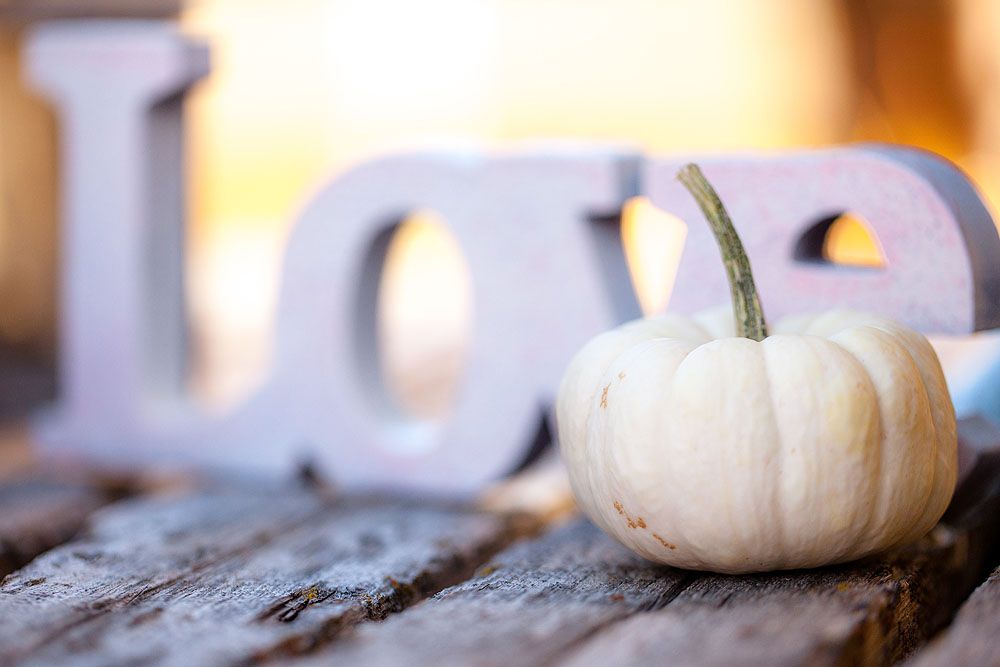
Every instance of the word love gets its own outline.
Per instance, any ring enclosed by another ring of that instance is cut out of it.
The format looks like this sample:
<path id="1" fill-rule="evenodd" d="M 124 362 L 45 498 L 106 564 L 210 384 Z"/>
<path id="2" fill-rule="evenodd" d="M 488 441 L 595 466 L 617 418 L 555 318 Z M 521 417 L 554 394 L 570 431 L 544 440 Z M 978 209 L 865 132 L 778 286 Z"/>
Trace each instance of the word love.
<path id="1" fill-rule="evenodd" d="M 180 161 L 176 152 L 181 93 L 207 69 L 203 52 L 177 34 L 149 25 L 102 33 L 99 28 L 61 25 L 36 33 L 29 44 L 28 72 L 60 108 L 64 137 L 64 224 L 61 397 L 57 410 L 38 422 L 37 435 L 49 446 L 115 462 L 165 460 L 281 471 L 305 455 L 345 486 L 395 486 L 449 493 L 469 492 L 525 463 L 570 357 L 592 336 L 639 315 L 615 222 L 625 201 L 639 194 L 683 220 L 698 220 L 699 213 L 674 176 L 682 164 L 697 160 L 727 203 L 772 316 L 840 306 L 874 310 L 926 333 L 963 333 L 994 327 L 1000 320 L 1000 240 L 989 214 L 968 180 L 950 164 L 925 152 L 891 146 L 861 146 L 763 156 L 647 156 L 611 149 L 585 148 L 507 153 L 426 153 L 391 156 L 365 163 L 324 185 L 294 222 L 284 260 L 271 377 L 247 403 L 223 418 L 204 415 L 179 390 L 186 355 L 183 336 Z M 376 292 L 388 241 L 409 212 L 428 209 L 438 212 L 461 247 L 470 269 L 473 289 L 473 332 L 459 392 L 447 418 L 417 421 L 394 409 L 380 377 L 375 347 Z M 729 301 L 729 289 L 707 226 L 690 225 L 670 308 L 684 313 Z M 847 210 L 865 218 L 880 245 L 886 264 L 879 268 L 844 267 L 820 261 L 818 246 L 828 221 Z"/>

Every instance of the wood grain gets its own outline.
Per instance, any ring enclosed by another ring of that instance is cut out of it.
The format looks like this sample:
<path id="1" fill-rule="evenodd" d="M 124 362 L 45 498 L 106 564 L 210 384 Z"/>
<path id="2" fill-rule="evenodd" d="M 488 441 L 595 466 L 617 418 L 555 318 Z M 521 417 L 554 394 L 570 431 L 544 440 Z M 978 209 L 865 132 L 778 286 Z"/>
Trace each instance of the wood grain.
<path id="1" fill-rule="evenodd" d="M 983 554 L 970 549 L 969 535 L 941 527 L 917 547 L 872 563 L 813 571 L 734 577 L 711 575 L 702 577 L 663 610 L 634 616 L 598 635 L 562 663 L 575 666 L 615 664 L 619 662 L 636 665 L 673 664 L 724 665 L 868 665 L 891 664 L 913 651 L 944 623 L 969 588 Z"/>
<path id="2" fill-rule="evenodd" d="M 29 478 L 0 484 L 0 577 L 25 564 L 37 555 L 72 538 L 80 529 L 89 515 L 111 499 L 107 491 L 98 487 L 81 483 L 68 483 L 40 478 Z"/>
<path id="3" fill-rule="evenodd" d="M 979 586 L 961 607 L 951 625 L 933 642 L 913 660 L 912 664 L 922 667 L 950 667 L 954 665 L 1000 665 L 1000 571 L 999 567 Z M 1000 451 L 982 451 L 977 465 L 957 493 L 955 501 L 946 518 L 957 523 L 993 525 L 996 533 L 996 517 L 1000 516 Z M 996 535 L 981 535 L 980 548 L 993 547 L 993 564 L 997 561 Z"/>
<path id="4" fill-rule="evenodd" d="M 278 486 L 248 490 L 237 486 L 118 503 L 95 514 L 85 535 L 41 556 L 0 584 L 0 665 L 238 664 L 298 657 L 304 664 L 434 665 L 438 664 L 604 666 L 609 664 L 784 665 L 890 664 L 914 655 L 948 620 L 991 565 L 1000 535 L 1000 457 L 987 437 L 944 522 L 915 546 L 866 561 L 818 570 L 735 577 L 682 571 L 651 564 L 630 553 L 582 518 L 552 527 L 545 535 L 510 544 L 538 525 L 527 519 L 431 501 L 367 497 L 330 498 L 314 488 Z M 991 664 L 1000 575 L 994 575 L 967 603 L 952 628 L 916 659 L 923 665 Z"/>
<path id="5" fill-rule="evenodd" d="M 671 663 L 707 665 L 794 665 L 891 664 L 909 656 L 950 620 L 951 616 L 988 568 L 997 548 L 1000 517 L 1000 461 L 995 428 L 990 437 L 971 442 L 968 424 L 960 424 L 960 435 L 979 452 L 976 465 L 957 491 L 942 524 L 916 545 L 875 559 L 821 570 L 734 577 L 706 575 L 686 589 L 667 608 L 653 613 L 637 615 L 599 635 L 567 657 L 565 665 L 597 665 L 610 659 L 637 665 Z M 979 635 L 980 643 L 991 635 Z"/>
<path id="6" fill-rule="evenodd" d="M 875 559 L 825 569 L 734 577 L 658 568 L 631 555 L 583 519 L 501 554 L 475 578 L 443 591 L 420 605 L 379 625 L 361 626 L 314 658 L 316 663 L 433 665 L 438 663 L 487 665 L 558 664 L 578 666 L 630 664 L 761 665 L 890 664 L 906 657 L 940 629 L 986 570 L 1000 524 L 1000 513 L 990 511 L 1000 492 L 1000 471 L 992 453 L 984 452 L 947 513 L 951 524 L 941 525 L 916 545 Z M 461 618 L 461 633 L 451 630 Z"/>
<path id="7" fill-rule="evenodd" d="M 971 667 L 1000 665 L 1000 579 L 1000 568 L 998 568 L 977 589 L 961 609 L 951 626 L 935 641 L 909 663 L 910 667 L 949 667 L 960 665 Z"/>
<path id="8" fill-rule="evenodd" d="M 199 494 L 179 499 L 126 502 L 97 515 L 90 535 L 50 552 L 5 580 L 0 590 L 0 664 L 178 664 L 230 664 L 297 653 L 331 639 L 345 627 L 363 620 L 380 618 L 464 577 L 514 537 L 516 530 L 511 519 L 454 506 L 354 498 L 331 502 L 311 493 L 285 490 L 249 493 Z"/>
<path id="9" fill-rule="evenodd" d="M 315 664 L 417 665 L 474 664 L 478 666 L 546 663 L 589 634 L 637 612 L 664 607 L 694 578 L 693 574 L 648 563 L 612 541 L 584 519 L 557 528 L 537 540 L 517 545 L 498 555 L 472 579 L 445 590 L 404 613 L 377 625 L 358 626 L 352 633 L 315 658 Z"/>

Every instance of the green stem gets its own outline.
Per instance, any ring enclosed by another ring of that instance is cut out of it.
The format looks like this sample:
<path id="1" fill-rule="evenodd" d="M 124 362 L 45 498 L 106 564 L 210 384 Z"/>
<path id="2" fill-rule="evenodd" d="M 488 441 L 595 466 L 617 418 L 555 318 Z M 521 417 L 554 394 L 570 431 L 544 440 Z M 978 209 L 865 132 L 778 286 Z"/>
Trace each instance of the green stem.
<path id="1" fill-rule="evenodd" d="M 696 164 L 688 164 L 679 171 L 677 178 L 686 187 L 696 200 L 708 221 L 719 246 L 729 281 L 736 327 L 738 336 L 760 341 L 767 337 L 767 327 L 755 284 L 752 275 L 750 263 L 740 239 L 719 197 Z"/>

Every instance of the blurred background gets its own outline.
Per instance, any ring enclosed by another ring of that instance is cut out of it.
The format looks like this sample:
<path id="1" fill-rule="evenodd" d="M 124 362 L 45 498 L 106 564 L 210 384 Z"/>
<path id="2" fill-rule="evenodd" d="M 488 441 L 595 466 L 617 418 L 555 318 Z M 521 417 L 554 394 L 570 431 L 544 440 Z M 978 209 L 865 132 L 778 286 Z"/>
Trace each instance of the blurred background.
<path id="1" fill-rule="evenodd" d="M 26 28 L 43 19 L 97 17 L 175 17 L 186 31 L 208 38 L 213 54 L 213 73 L 188 96 L 188 294 L 193 346 L 191 389 L 220 411 L 249 393 L 267 368 L 280 256 L 287 231 L 300 205 L 321 182 L 375 153 L 422 145 L 561 137 L 630 143 L 646 152 L 759 150 L 876 140 L 917 145 L 942 154 L 969 171 L 995 209 L 1000 192 L 1000 0 L 333 0 L 0 0 L 0 424 L 0 453 L 0 467 L 24 456 L 23 417 L 54 396 L 57 270 L 57 122 L 49 105 L 23 85 L 19 53 Z M 385 378 L 405 409 L 421 416 L 442 413 L 460 366 L 472 306 L 467 271 L 458 246 L 431 212 L 410 218 L 393 240 L 380 290 L 379 321 Z M 683 236 L 682 224 L 640 200 L 626 206 L 622 230 L 639 300 L 648 313 L 664 308 Z M 830 240 L 832 256 L 846 262 L 877 263 L 878 251 L 861 226 L 848 220 Z"/>

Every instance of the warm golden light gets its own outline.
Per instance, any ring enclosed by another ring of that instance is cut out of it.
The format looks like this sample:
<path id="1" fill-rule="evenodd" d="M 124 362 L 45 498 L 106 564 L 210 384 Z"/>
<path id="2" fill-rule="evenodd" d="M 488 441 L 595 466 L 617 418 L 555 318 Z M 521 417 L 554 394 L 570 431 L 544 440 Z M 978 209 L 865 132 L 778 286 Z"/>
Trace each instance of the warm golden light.
<path id="1" fill-rule="evenodd" d="M 822 252 L 825 260 L 839 264 L 870 267 L 880 267 L 885 265 L 884 255 L 877 240 L 865 221 L 854 213 L 848 212 L 838 216 L 830 226 L 824 241 Z"/>
<path id="2" fill-rule="evenodd" d="M 636 294 L 643 311 L 647 315 L 662 312 L 668 304 L 680 260 L 687 231 L 685 223 L 679 218 L 656 207 L 644 197 L 637 197 L 628 201 L 622 212 L 622 236 L 625 253 Z"/>
<path id="3" fill-rule="evenodd" d="M 184 10 L 185 27 L 212 39 L 214 73 L 191 100 L 195 228 L 266 218 L 284 225 L 307 192 L 326 174 L 347 167 L 371 154 L 449 137 L 496 141 L 541 137 L 568 137 L 630 142 L 650 151 L 719 150 L 788 146 L 836 140 L 847 112 L 839 102 L 848 94 L 848 69 L 837 9 L 830 3 L 803 3 L 796 0 L 730 0 L 726 2 L 625 0 L 609 3 L 436 0 L 311 0 L 256 2 L 249 8 L 243 0 L 200 0 Z"/>
<path id="4" fill-rule="evenodd" d="M 730 0 L 726 2 L 631 0 L 608 2 L 488 0 L 311 0 L 281 1 L 201 0 L 186 7 L 185 26 L 212 39 L 214 72 L 192 99 L 192 244 L 197 265 L 189 289 L 196 302 L 195 339 L 204 358 L 241 376 L 263 364 L 277 279 L 278 252 L 266 253 L 254 239 L 282 240 L 296 210 L 321 181 L 376 153 L 455 140 L 504 144 L 513 140 L 564 137 L 626 142 L 648 152 L 725 151 L 840 143 L 856 138 L 892 140 L 892 114 L 911 107 L 905 96 L 883 107 L 871 86 L 891 84 L 897 57 L 881 62 L 880 78 L 858 78 L 870 65 L 857 59 L 852 13 L 837 3 L 793 0 Z M 416 219 L 402 228 L 394 241 L 384 282 L 385 372 L 391 387 L 408 372 L 432 374 L 442 346 L 459 342 L 454 313 L 439 312 L 425 321 L 420 319 L 454 297 L 443 275 L 462 262 L 443 229 Z M 624 210 L 623 239 L 637 295 L 645 313 L 661 312 L 668 302 L 684 236 L 684 223 L 638 199 Z M 996 58 L 996 33 L 975 0 L 961 0 L 957 16 L 964 51 L 959 54 L 978 82 Z M 875 267 L 883 260 L 878 245 L 858 222 L 848 219 L 831 229 L 824 252 L 829 261 Z M 983 155 L 953 156 L 987 177 L 987 193 L 1000 174 L 996 125 L 981 120 L 975 130 Z M 993 118 L 998 96 L 976 82 L 987 102 L 976 118 Z M 400 403 L 417 413 L 438 410 L 442 404 L 415 405 L 401 389 Z M 879 32 L 874 57 L 890 53 L 894 43 Z M 943 126 L 915 136 L 937 142 L 952 130 Z M 427 355 L 404 347 L 430 345 Z M 927 147 L 947 151 L 955 142 Z"/>
<path id="5" fill-rule="evenodd" d="M 473 301 L 471 274 L 457 242 L 438 215 L 430 211 L 418 211 L 407 218 L 397 229 L 389 245 L 379 290 L 378 319 L 377 329 L 383 378 L 391 395 L 404 412 L 416 417 L 437 417 L 447 410 L 457 385 L 471 333 Z"/>
<path id="6" fill-rule="evenodd" d="M 283 227 L 248 218 L 241 225 L 229 224 L 209 227 L 201 231 L 191 246 L 188 261 L 188 290 L 191 316 L 195 325 L 197 338 L 191 390 L 207 405 L 223 410 L 233 405 L 266 375 L 272 342 L 272 325 L 276 304 L 280 258 L 284 243 Z"/>

